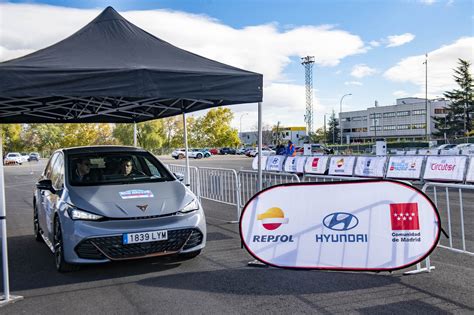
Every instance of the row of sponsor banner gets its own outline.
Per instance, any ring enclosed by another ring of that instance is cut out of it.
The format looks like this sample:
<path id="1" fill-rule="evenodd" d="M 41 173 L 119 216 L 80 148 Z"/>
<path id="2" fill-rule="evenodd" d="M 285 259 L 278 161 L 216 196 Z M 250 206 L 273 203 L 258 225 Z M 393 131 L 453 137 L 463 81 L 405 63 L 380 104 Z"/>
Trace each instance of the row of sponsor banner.
<path id="1" fill-rule="evenodd" d="M 392 156 L 388 157 L 384 156 L 315 156 L 307 157 L 303 156 L 291 157 L 277 155 L 275 156 L 262 156 L 262 162 L 263 168 L 267 171 L 295 173 L 315 174 L 320 175 L 325 174 L 339 176 L 348 176 L 418 180 L 461 182 L 474 183 L 474 157 L 460 156 Z M 253 160 L 253 168 L 258 169 L 258 156 Z"/>

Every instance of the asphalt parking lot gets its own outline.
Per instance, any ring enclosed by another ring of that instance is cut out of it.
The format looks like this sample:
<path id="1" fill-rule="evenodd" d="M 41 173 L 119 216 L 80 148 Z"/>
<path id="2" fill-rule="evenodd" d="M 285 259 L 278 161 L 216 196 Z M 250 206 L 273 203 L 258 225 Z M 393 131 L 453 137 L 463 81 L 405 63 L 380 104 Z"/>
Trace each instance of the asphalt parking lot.
<path id="1" fill-rule="evenodd" d="M 12 294 L 25 296 L 23 300 L 0 309 L 1 314 L 102 313 L 138 313 L 142 314 L 171 313 L 201 314 L 206 313 L 254 314 L 259 313 L 285 314 L 308 313 L 383 313 L 474 313 L 474 307 L 474 261 L 473 257 L 438 248 L 432 253 L 431 262 L 437 268 L 433 272 L 407 276 L 401 271 L 390 273 L 299 271 L 253 267 L 246 264 L 253 259 L 240 245 L 238 225 L 226 223 L 235 217 L 235 207 L 211 201 L 203 201 L 208 223 L 208 240 L 207 247 L 200 256 L 192 260 L 180 261 L 174 258 L 155 258 L 83 267 L 77 272 L 62 274 L 55 271 L 53 256 L 45 245 L 34 241 L 32 219 L 32 193 L 35 182 L 44 165 L 43 161 L 39 163 L 27 163 L 21 166 L 5 167 L 5 175 L 10 275 L 10 287 Z M 216 156 L 209 159 L 192 160 L 190 165 L 246 169 L 251 167 L 252 158 L 236 156 Z M 180 164 L 185 162 L 163 157 L 162 162 Z"/>

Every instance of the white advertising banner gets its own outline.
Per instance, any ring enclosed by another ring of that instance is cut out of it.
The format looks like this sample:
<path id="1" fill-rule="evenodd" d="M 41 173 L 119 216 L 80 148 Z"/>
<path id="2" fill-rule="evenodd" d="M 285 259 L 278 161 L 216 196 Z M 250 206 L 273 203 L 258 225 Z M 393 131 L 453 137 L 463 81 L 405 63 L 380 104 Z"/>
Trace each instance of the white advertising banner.
<path id="1" fill-rule="evenodd" d="M 302 156 L 299 156 L 295 157 L 288 157 L 285 161 L 284 170 L 285 172 L 296 173 L 303 173 L 306 160 L 306 157 Z"/>
<path id="2" fill-rule="evenodd" d="M 474 184 L 474 157 L 470 157 L 469 167 L 468 172 L 466 178 L 466 182 L 473 182 Z"/>
<path id="3" fill-rule="evenodd" d="M 254 170 L 258 170 L 258 156 L 259 155 L 255 156 L 252 163 L 252 167 Z M 261 162 L 262 168 L 262 170 L 265 170 L 267 162 L 267 160 L 268 156 L 262 156 Z"/>
<path id="4" fill-rule="evenodd" d="M 298 183 L 273 186 L 256 194 L 247 204 L 242 213 L 240 223 L 240 233 L 244 246 L 252 256 L 268 265 L 285 268 L 374 271 L 393 270 L 404 268 L 420 262 L 428 256 L 436 246 L 440 236 L 440 219 L 436 207 L 426 195 L 419 190 L 405 183 L 383 180 L 367 181 L 316 183 Z M 344 194 L 345 190 L 352 193 Z"/>
<path id="5" fill-rule="evenodd" d="M 432 180 L 447 181 L 462 182 L 466 166 L 467 156 L 428 156 L 423 177 L 426 180 Z"/>
<path id="6" fill-rule="evenodd" d="M 267 172 L 268 171 L 281 172 L 283 169 L 283 164 L 286 156 L 280 155 L 276 155 L 272 156 L 268 156 L 266 167 Z"/>
<path id="7" fill-rule="evenodd" d="M 387 178 L 408 179 L 420 179 L 422 166 L 424 158 L 423 156 L 391 156 L 388 165 L 386 175 Z"/>
<path id="8" fill-rule="evenodd" d="M 305 164 L 304 168 L 304 172 L 310 174 L 324 174 L 327 168 L 327 163 L 330 157 L 326 156 L 314 156 L 312 157 L 308 157 Z"/>
<path id="9" fill-rule="evenodd" d="M 330 175 L 352 176 L 353 174 L 353 170 L 355 161 L 355 157 L 353 156 L 334 156 L 330 159 L 329 174 Z"/>
<path id="10" fill-rule="evenodd" d="M 369 177 L 374 177 L 383 178 L 384 174 L 384 169 L 387 158 L 385 157 L 367 157 L 361 156 L 357 157 L 356 166 L 354 172 L 356 176 Z"/>

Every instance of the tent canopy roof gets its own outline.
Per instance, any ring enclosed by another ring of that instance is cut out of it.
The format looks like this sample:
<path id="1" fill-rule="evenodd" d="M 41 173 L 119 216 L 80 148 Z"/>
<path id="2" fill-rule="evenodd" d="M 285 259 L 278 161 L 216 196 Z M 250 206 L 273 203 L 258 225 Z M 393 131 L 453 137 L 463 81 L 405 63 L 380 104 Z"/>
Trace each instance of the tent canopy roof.
<path id="1" fill-rule="evenodd" d="M 185 112 L 190 112 L 223 105 L 258 102 L 262 101 L 262 75 L 237 68 L 205 58 L 178 48 L 148 33 L 126 20 L 112 8 L 108 7 L 90 23 L 71 36 L 51 46 L 20 58 L 0 63 L 0 123 L 54 123 L 77 122 L 137 122 L 176 115 Z"/>

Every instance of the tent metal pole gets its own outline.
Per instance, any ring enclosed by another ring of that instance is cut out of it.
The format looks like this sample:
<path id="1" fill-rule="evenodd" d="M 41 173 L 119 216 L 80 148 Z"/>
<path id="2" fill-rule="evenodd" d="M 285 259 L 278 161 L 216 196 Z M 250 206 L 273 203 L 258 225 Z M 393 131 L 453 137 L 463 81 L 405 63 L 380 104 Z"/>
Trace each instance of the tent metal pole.
<path id="1" fill-rule="evenodd" d="M 18 296 L 14 296 L 10 295 L 9 280 L 8 254 L 7 243 L 6 209 L 5 194 L 4 174 L 3 157 L 3 135 L 0 129 L 0 156 L 2 160 L 0 164 L 0 218 L 1 232 L 2 254 L 2 261 L 3 283 L 4 293 L 0 300 L 0 307 L 7 304 L 23 298 L 24 297 Z"/>
<path id="2" fill-rule="evenodd" d="M 258 102 L 258 173 L 257 190 L 260 191 L 262 190 L 262 102 Z"/>
<path id="3" fill-rule="evenodd" d="M 138 123 L 134 122 L 134 130 L 133 139 L 134 147 L 137 147 L 137 124 Z"/>
<path id="4" fill-rule="evenodd" d="M 188 149 L 187 130 L 186 115 L 183 111 L 183 122 L 184 134 L 185 154 L 186 171 L 185 172 L 185 184 L 186 186 L 190 186 L 190 173 L 189 164 Z"/>

